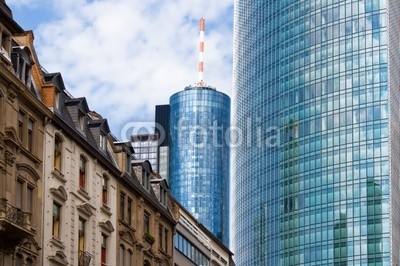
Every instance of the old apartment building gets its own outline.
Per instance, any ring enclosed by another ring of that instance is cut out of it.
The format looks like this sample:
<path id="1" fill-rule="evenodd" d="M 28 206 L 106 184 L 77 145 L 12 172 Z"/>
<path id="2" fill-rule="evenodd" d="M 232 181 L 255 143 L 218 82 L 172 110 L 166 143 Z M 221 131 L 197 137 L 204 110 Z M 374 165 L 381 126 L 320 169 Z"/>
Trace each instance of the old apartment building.
<path id="1" fill-rule="evenodd" d="M 173 236 L 176 223 L 176 218 L 174 218 L 174 205 L 169 200 L 169 192 L 160 184 L 152 184 L 152 180 L 157 179 L 157 174 L 153 171 L 149 161 L 133 163 L 131 175 L 126 175 L 122 176 L 118 185 L 118 211 L 119 221 L 118 225 L 119 237 L 118 245 L 119 253 L 116 265 L 127 266 L 133 265 L 156 266 L 173 266 Z M 131 145 L 129 141 L 123 145 Z"/>
<path id="2" fill-rule="evenodd" d="M 52 121 L 47 124 L 45 134 L 45 148 L 44 223 L 45 231 L 43 235 L 43 259 L 47 265 L 113 265 L 113 260 L 116 256 L 116 191 L 117 183 L 120 173 L 113 155 L 112 144 L 108 122 L 95 112 L 90 111 L 85 98 L 73 98 L 65 89 L 61 74 L 57 73 L 52 74 L 44 73 L 43 101 L 53 112 Z"/>
<path id="3" fill-rule="evenodd" d="M 35 61 L 34 51 L 22 43 L 19 39 L 33 33 L 26 33 L 12 18 L 12 13 L 4 1 L 0 1 L 0 265 L 42 265 L 41 250 L 42 246 L 41 239 L 43 230 L 42 223 L 42 210 L 44 177 L 43 170 L 43 149 L 44 127 L 51 115 L 50 111 L 40 101 L 39 91 L 41 84 L 39 77 L 35 75 L 40 67 Z"/>

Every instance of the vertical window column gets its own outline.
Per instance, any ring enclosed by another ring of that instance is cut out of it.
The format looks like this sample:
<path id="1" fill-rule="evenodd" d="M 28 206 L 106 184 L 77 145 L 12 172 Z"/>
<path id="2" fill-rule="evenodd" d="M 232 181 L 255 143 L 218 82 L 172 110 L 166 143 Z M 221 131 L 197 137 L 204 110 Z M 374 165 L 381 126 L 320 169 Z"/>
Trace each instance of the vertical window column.
<path id="1" fill-rule="evenodd" d="M 85 158 L 81 155 L 80 157 L 79 174 L 79 187 L 84 190 L 86 189 L 86 162 L 87 162 Z"/>
<path id="2" fill-rule="evenodd" d="M 78 223 L 78 250 L 79 262 L 79 266 L 84 266 L 85 264 L 85 225 L 86 221 L 82 218 L 80 216 Z"/>
<path id="3" fill-rule="evenodd" d="M 106 235 L 102 234 L 101 247 L 101 266 L 106 266 L 107 264 L 107 241 L 108 237 Z"/>
<path id="4" fill-rule="evenodd" d="M 61 205 L 55 202 L 53 202 L 53 217 L 52 234 L 54 238 L 60 239 L 60 233 L 61 215 Z"/>

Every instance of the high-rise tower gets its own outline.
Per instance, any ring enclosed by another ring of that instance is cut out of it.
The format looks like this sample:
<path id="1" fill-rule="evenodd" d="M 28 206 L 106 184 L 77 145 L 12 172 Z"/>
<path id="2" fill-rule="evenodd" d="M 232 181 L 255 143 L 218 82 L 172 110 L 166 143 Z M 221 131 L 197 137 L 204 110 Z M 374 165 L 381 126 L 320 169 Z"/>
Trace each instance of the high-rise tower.
<path id="1" fill-rule="evenodd" d="M 277 1 L 235 0 L 233 127 L 240 128 L 246 140 L 233 151 L 233 224 L 232 241 L 237 265 L 399 265 L 399 194 L 400 143 L 399 138 L 399 40 L 400 2 L 396 0 L 381 1 L 377 0 L 360 1 L 325 0 L 311 1 L 289 0 Z"/>
<path id="2" fill-rule="evenodd" d="M 203 40 L 204 32 L 204 19 L 200 21 L 199 70 L 199 79 L 196 85 L 187 87 L 183 91 L 176 93 L 170 97 L 170 172 L 169 177 L 172 193 L 183 206 L 210 231 L 227 246 L 229 238 L 229 147 L 226 137 L 230 137 L 228 130 L 230 123 L 230 98 L 226 95 L 205 84 L 203 77 L 203 60 L 204 44 Z"/>

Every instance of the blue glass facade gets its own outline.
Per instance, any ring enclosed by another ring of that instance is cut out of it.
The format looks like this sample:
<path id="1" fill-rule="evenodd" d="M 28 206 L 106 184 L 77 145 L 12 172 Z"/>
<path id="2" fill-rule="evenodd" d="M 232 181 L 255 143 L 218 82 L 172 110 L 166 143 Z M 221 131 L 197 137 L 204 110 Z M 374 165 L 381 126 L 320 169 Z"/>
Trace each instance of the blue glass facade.
<path id="1" fill-rule="evenodd" d="M 171 136 L 170 149 L 170 183 L 172 194 L 192 215 L 227 246 L 229 238 L 229 146 L 226 137 L 229 133 L 230 119 L 230 99 L 227 95 L 207 87 L 190 87 L 171 96 L 170 101 L 170 132 Z"/>
<path id="2" fill-rule="evenodd" d="M 233 214 L 232 239 L 237 266 L 249 265 L 397 265 L 399 261 L 399 131 L 399 49 L 400 1 L 375 0 L 235 0 L 235 10 L 233 124 L 247 139 L 235 148 L 232 155 Z"/>

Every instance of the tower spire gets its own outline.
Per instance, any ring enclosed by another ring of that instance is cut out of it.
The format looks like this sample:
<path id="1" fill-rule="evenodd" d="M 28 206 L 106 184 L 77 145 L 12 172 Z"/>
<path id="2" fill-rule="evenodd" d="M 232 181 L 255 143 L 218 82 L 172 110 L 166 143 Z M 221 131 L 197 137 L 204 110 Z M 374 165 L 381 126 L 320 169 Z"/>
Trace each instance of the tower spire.
<path id="1" fill-rule="evenodd" d="M 205 20 L 202 16 L 199 24 L 200 28 L 200 32 L 199 47 L 199 53 L 198 72 L 198 81 L 197 85 L 200 86 L 204 86 L 205 84 L 203 79 L 204 71 L 204 40 L 205 24 Z"/>

